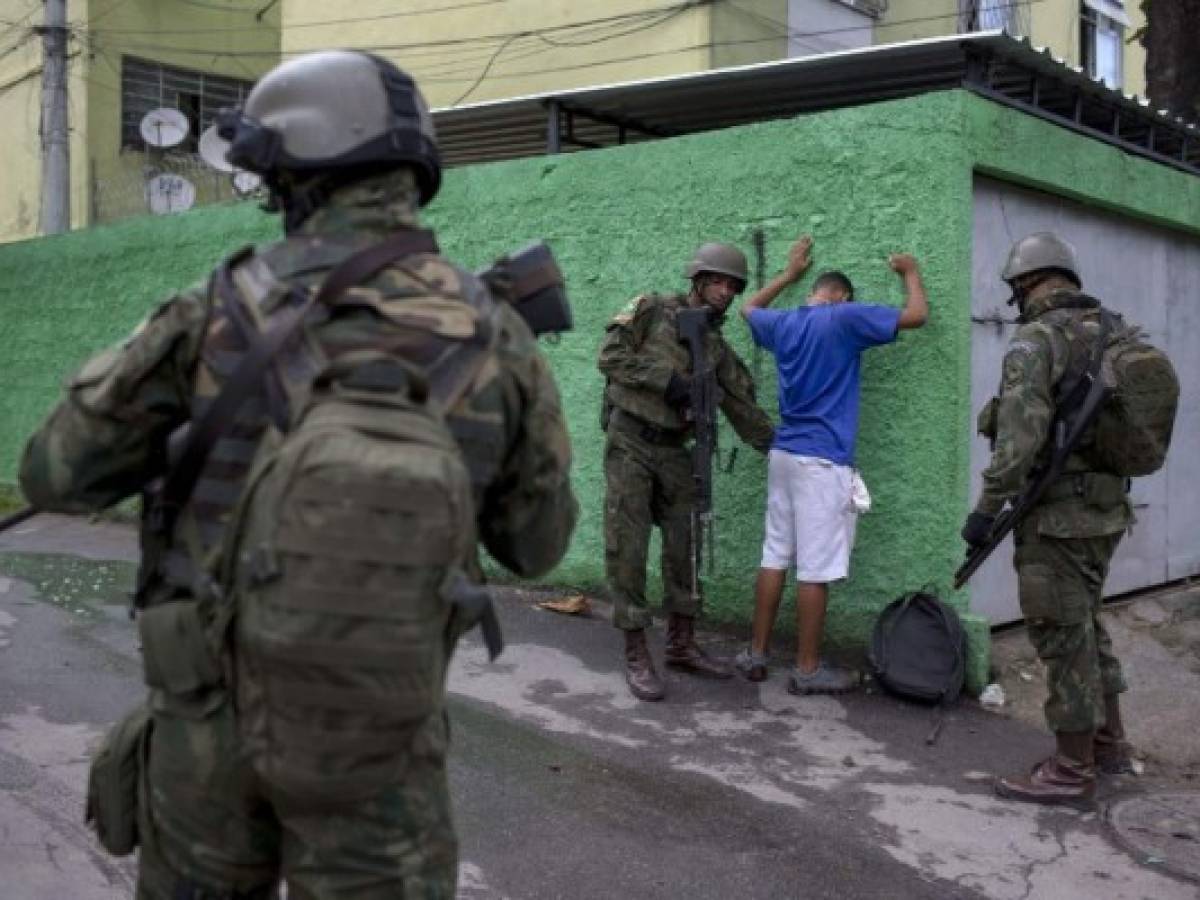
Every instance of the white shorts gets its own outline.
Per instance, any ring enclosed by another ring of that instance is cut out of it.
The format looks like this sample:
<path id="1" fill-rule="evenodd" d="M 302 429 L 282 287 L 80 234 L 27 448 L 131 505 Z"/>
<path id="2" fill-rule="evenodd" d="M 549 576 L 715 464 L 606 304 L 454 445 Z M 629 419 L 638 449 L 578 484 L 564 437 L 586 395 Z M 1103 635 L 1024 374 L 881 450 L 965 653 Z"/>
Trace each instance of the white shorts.
<path id="1" fill-rule="evenodd" d="M 853 469 L 819 458 L 796 455 L 772 447 L 769 455 L 766 524 L 761 564 L 763 568 L 782 570 L 795 568 L 797 581 L 813 583 L 825 583 L 847 578 L 857 519 L 854 503 L 855 474 Z"/>

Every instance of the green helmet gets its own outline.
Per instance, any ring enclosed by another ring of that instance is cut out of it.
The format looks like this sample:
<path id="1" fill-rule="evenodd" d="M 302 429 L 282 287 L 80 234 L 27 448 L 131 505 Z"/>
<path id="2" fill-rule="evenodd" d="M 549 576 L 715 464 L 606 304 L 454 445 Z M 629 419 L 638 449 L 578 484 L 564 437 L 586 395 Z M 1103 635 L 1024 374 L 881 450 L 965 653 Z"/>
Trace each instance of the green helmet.
<path id="1" fill-rule="evenodd" d="M 1003 280 L 1011 284 L 1017 277 L 1041 270 L 1056 270 L 1069 275 L 1077 285 L 1082 285 L 1075 250 L 1073 246 L 1050 232 L 1038 232 L 1023 238 L 1013 244 L 1001 274 Z"/>
<path id="2" fill-rule="evenodd" d="M 268 176 L 281 170 L 302 173 L 404 164 L 415 169 L 421 206 L 429 202 L 440 188 L 441 167 L 435 132 L 427 104 L 411 77 L 387 60 L 361 51 L 330 50 L 306 54 L 281 64 L 262 77 L 251 90 L 242 109 L 222 110 L 217 119 L 218 134 L 230 143 L 227 158 L 232 165 Z"/>
<path id="3" fill-rule="evenodd" d="M 748 268 L 746 256 L 733 245 L 715 242 L 709 242 L 701 245 L 695 252 L 685 271 L 685 277 L 691 279 L 702 273 L 720 273 L 736 278 L 744 285 L 748 279 Z"/>

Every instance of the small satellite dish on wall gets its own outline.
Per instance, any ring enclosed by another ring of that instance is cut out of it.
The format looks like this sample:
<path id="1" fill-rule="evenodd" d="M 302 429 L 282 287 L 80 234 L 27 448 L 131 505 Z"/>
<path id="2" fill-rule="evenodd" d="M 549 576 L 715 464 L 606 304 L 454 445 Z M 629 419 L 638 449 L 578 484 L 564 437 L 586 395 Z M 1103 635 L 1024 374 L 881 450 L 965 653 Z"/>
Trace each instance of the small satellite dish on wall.
<path id="1" fill-rule="evenodd" d="M 164 173 L 155 176 L 148 181 L 146 187 L 147 201 L 151 211 L 156 214 L 163 215 L 185 211 L 194 205 L 196 195 L 195 186 L 186 178 L 178 174 Z"/>
<path id="2" fill-rule="evenodd" d="M 186 116 L 179 110 L 172 108 L 159 108 L 150 111 L 142 119 L 139 126 L 140 134 L 148 146 L 165 149 L 177 146 L 185 139 L 189 131 L 189 124 Z"/>
<path id="3" fill-rule="evenodd" d="M 216 124 L 203 131 L 198 143 L 198 152 L 202 159 L 210 166 L 219 171 L 232 173 L 235 169 L 227 160 L 226 155 L 229 148 L 229 142 L 224 139 L 217 133 Z"/>
<path id="4" fill-rule="evenodd" d="M 234 175 L 232 181 L 235 192 L 244 197 L 254 193 L 262 184 L 263 178 L 256 173 L 244 170 L 237 170 Z"/>

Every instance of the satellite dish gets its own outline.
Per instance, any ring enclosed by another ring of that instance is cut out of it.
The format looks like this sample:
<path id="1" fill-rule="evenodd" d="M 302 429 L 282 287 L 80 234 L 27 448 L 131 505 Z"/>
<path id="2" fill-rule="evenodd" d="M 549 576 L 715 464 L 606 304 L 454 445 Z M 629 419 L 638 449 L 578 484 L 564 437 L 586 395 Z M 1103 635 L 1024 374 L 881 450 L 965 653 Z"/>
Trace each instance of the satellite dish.
<path id="1" fill-rule="evenodd" d="M 229 142 L 222 138 L 217 132 L 215 124 L 204 131 L 198 142 L 198 151 L 201 158 L 213 168 L 223 172 L 234 172 L 234 167 L 227 160 L 226 155 L 229 148 Z"/>
<path id="2" fill-rule="evenodd" d="M 159 148 L 168 148 L 176 146 L 184 140 L 189 131 L 189 124 L 186 116 L 179 110 L 172 108 L 160 108 L 149 111 L 142 119 L 139 128 L 141 136 L 147 145 Z"/>
<path id="3" fill-rule="evenodd" d="M 164 173 L 155 176 L 148 181 L 146 187 L 147 201 L 151 211 L 156 214 L 163 215 L 185 211 L 194 204 L 196 196 L 195 186 L 186 178 L 178 174 Z"/>
<path id="4" fill-rule="evenodd" d="M 244 170 L 237 170 L 234 175 L 232 181 L 234 189 L 240 196 L 248 196 L 257 190 L 261 185 L 263 180 L 261 176 L 256 173 Z"/>

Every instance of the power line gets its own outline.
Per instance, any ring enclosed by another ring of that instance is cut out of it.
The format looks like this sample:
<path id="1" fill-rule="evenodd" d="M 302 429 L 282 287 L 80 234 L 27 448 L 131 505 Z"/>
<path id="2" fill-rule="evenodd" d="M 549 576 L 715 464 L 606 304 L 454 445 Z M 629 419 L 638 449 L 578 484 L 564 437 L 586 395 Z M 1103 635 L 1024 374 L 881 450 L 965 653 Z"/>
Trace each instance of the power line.
<path id="1" fill-rule="evenodd" d="M 512 38 L 543 34 L 565 32 L 588 25 L 613 22 L 631 22 L 655 17 L 668 12 L 674 12 L 711 5 L 718 0 L 686 0 L 682 2 L 631 13 L 618 14 L 539 28 L 459 38 L 447 38 L 436 40 L 381 45 L 355 48 L 366 50 L 406 50 L 415 48 L 452 47 L 492 40 L 501 41 Z M 175 53 L 211 56 L 285 56 L 302 54 L 310 51 L 306 50 L 286 51 L 215 51 L 211 48 L 190 47 L 162 44 L 148 44 L 126 43 L 121 45 L 133 49 L 149 49 Z M 345 24 L 349 22 L 391 18 L 398 14 L 361 19 L 339 19 L 310 24 L 319 25 Z M 476 0 L 476 5 L 500 0 Z"/>
<path id="2" fill-rule="evenodd" d="M 494 5 L 507 2 L 509 0 L 466 0 L 461 2 L 419 10 L 413 10 L 368 16 L 290 23 L 288 29 L 307 28 L 377 21 L 425 15 L 448 11 Z M 244 26 L 224 26 L 220 27 L 181 29 L 95 29 L 112 34 L 163 35 L 180 34 L 196 34 L 240 32 L 245 30 Z M 268 4 L 262 11 L 275 4 Z"/>

